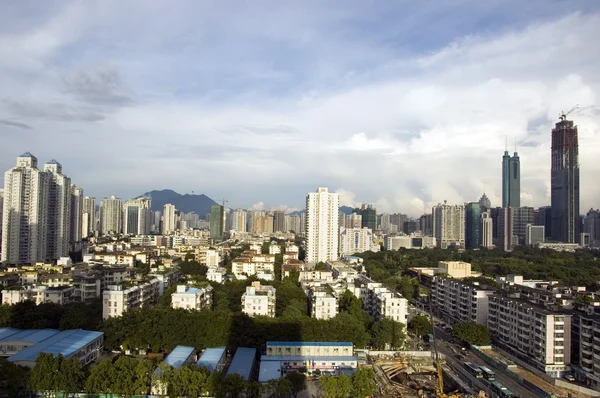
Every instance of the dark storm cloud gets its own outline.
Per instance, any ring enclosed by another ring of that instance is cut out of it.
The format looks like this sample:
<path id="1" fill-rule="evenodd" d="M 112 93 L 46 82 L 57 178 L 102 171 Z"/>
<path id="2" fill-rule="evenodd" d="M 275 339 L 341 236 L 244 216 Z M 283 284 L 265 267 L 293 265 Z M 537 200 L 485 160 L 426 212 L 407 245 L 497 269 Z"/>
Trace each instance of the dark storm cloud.
<path id="1" fill-rule="evenodd" d="M 31 126 L 27 124 L 15 121 L 4 119 L 0 119 L 0 124 L 3 124 L 8 126 L 15 127 L 23 129 L 32 129 L 32 126 Z"/>

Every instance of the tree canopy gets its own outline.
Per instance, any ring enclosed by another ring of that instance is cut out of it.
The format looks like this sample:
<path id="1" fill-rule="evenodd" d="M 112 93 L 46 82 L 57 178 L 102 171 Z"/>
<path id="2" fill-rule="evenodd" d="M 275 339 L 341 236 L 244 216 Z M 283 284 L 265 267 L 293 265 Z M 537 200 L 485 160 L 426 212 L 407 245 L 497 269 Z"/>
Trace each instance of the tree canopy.
<path id="1" fill-rule="evenodd" d="M 414 333 L 417 337 L 422 337 L 432 332 L 433 327 L 430 321 L 429 317 L 422 315 L 415 315 L 409 322 L 407 326 L 408 330 Z"/>
<path id="2" fill-rule="evenodd" d="M 484 346 L 491 344 L 491 339 L 490 332 L 488 328 L 482 325 L 478 324 L 474 322 L 458 322 L 453 325 L 452 330 L 453 336 L 458 339 L 471 345 Z"/>

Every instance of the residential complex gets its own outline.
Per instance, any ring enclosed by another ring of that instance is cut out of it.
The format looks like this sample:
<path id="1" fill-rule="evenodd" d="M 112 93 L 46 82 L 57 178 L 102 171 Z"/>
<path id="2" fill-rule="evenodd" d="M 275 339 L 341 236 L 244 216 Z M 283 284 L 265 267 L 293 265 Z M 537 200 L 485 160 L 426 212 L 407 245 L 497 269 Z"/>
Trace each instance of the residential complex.
<path id="1" fill-rule="evenodd" d="M 310 263 L 332 261 L 338 259 L 338 240 L 339 226 L 338 222 L 339 194 L 335 193 L 329 193 L 327 188 L 319 187 L 316 192 L 309 193 L 306 198 L 306 257 L 305 262 Z"/>
<path id="2" fill-rule="evenodd" d="M 432 209 L 433 219 L 433 233 L 438 246 L 443 249 L 450 247 L 465 247 L 465 209 L 464 205 L 448 205 L 445 200 L 443 204 L 439 204 Z"/>
<path id="3" fill-rule="evenodd" d="M 329 285 L 325 284 L 321 284 L 309 287 L 307 293 L 310 316 L 317 319 L 329 319 L 334 317 L 338 314 L 339 306 L 337 295 Z"/>
<path id="4" fill-rule="evenodd" d="M 493 290 L 479 285 L 477 282 L 467 282 L 454 279 L 444 275 L 433 276 L 431 288 L 431 300 L 433 305 L 445 316 L 455 321 L 472 321 L 486 326 L 488 312 L 488 297 L 494 293 Z"/>
<path id="5" fill-rule="evenodd" d="M 408 301 L 398 293 L 393 292 L 386 288 L 380 283 L 369 282 L 362 285 L 361 290 L 361 296 L 363 304 L 363 308 L 372 316 L 378 320 L 384 318 L 392 319 L 392 320 L 406 324 L 408 320 Z"/>
<path id="6" fill-rule="evenodd" d="M 246 314 L 252 317 L 255 316 L 264 316 L 275 317 L 276 290 L 273 286 L 263 285 L 259 282 L 253 282 L 252 285 L 247 287 L 245 292 L 242 296 L 241 302 L 242 306 L 242 311 Z"/>
<path id="7" fill-rule="evenodd" d="M 121 316 L 125 311 L 140 308 L 145 305 L 156 304 L 160 290 L 160 279 L 154 278 L 147 281 L 129 287 L 125 285 L 110 285 L 103 293 L 103 319 Z"/>
<path id="8" fill-rule="evenodd" d="M 171 307 L 175 309 L 180 308 L 185 309 L 196 310 L 211 309 L 212 305 L 212 292 L 213 288 L 209 285 L 202 287 L 197 287 L 182 285 L 178 285 L 176 292 L 172 293 L 171 298 Z"/>

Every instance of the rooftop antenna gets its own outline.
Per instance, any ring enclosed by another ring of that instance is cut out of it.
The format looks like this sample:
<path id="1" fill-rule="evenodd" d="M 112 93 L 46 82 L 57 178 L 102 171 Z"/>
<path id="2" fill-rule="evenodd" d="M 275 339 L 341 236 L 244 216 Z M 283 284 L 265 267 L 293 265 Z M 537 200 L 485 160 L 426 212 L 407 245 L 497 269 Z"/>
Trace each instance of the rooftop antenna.
<path id="1" fill-rule="evenodd" d="M 508 137 L 506 134 L 505 139 L 505 150 L 507 153 L 508 149 Z"/>
<path id="2" fill-rule="evenodd" d="M 517 153 L 517 138 L 515 138 L 515 153 Z"/>

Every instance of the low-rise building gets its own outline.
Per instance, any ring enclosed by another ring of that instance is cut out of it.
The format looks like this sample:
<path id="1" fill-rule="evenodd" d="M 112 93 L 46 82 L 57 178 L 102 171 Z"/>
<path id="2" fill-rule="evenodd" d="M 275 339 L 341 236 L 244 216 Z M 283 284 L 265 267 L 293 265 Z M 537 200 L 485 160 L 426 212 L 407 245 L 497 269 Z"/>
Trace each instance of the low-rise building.
<path id="1" fill-rule="evenodd" d="M 261 279 L 268 280 L 273 280 L 275 255 L 255 254 L 250 251 L 245 251 L 242 255 L 236 258 L 232 262 L 232 271 L 237 279 L 245 279 L 249 276 L 256 275 Z"/>
<path id="2" fill-rule="evenodd" d="M 313 286 L 309 288 L 307 293 L 309 309 L 310 309 L 310 316 L 317 319 L 330 319 L 334 317 L 338 314 L 339 307 L 337 295 L 335 294 L 330 286 L 326 284 L 324 284 L 317 286 Z"/>
<path id="3" fill-rule="evenodd" d="M 214 268 L 208 269 L 207 274 L 206 273 L 207 280 L 219 283 L 224 283 L 226 279 L 227 272 L 226 268 L 222 268 L 220 267 L 218 268 Z"/>
<path id="4" fill-rule="evenodd" d="M 220 252 L 214 249 L 204 248 L 200 248 L 195 250 L 195 261 L 199 262 L 200 264 L 205 265 L 210 268 L 218 268 L 221 262 L 221 257 Z"/>
<path id="5" fill-rule="evenodd" d="M 408 320 L 408 303 L 406 299 L 399 294 L 386 288 L 380 283 L 374 283 L 370 282 L 364 284 L 361 289 L 361 296 L 363 303 L 363 308 L 372 316 L 378 320 L 386 318 L 406 324 Z"/>
<path id="6" fill-rule="evenodd" d="M 72 278 L 74 290 L 74 301 L 79 302 L 89 303 L 101 296 L 103 280 L 103 271 L 74 270 L 72 273 Z"/>
<path id="7" fill-rule="evenodd" d="M 50 287 L 43 285 L 40 286 L 27 286 L 17 287 L 7 290 L 2 291 L 2 303 L 4 304 L 13 305 L 25 301 L 33 301 L 38 305 L 44 303 L 54 303 L 63 305 L 73 302 L 74 292 L 74 286 L 66 286 Z"/>
<path id="8" fill-rule="evenodd" d="M 251 317 L 259 315 L 263 316 L 274 317 L 275 315 L 276 290 L 273 286 L 263 285 L 259 282 L 253 282 L 252 285 L 247 287 L 245 292 L 242 296 L 241 302 L 242 306 L 242 311 Z"/>
<path id="9" fill-rule="evenodd" d="M 176 292 L 172 293 L 171 298 L 171 306 L 175 309 L 180 308 L 194 310 L 212 309 L 212 286 L 208 285 L 201 287 L 197 287 L 182 285 L 178 285 Z"/>
<path id="10" fill-rule="evenodd" d="M 271 242 L 271 243 L 269 246 L 269 254 L 271 255 L 282 254 L 281 247 L 277 242 Z"/>
<path id="11" fill-rule="evenodd" d="M 475 282 L 462 281 L 446 277 L 445 275 L 441 275 L 432 277 L 431 294 L 431 302 L 435 309 L 441 312 L 444 316 L 448 317 L 453 321 L 470 321 L 478 323 L 486 326 L 488 313 L 488 297 L 492 295 L 495 291 L 492 289 L 484 287 Z"/>
<path id="12" fill-rule="evenodd" d="M 339 252 L 340 256 L 348 254 L 349 255 L 370 251 L 377 252 L 380 250 L 380 246 L 376 244 L 373 238 L 373 231 L 369 228 L 352 228 L 340 227 L 339 236 Z"/>
<path id="13" fill-rule="evenodd" d="M 510 353 L 516 357 L 552 377 L 559 377 L 570 370 L 571 356 L 571 315 L 563 311 L 552 311 L 523 299 L 503 293 L 497 293 L 489 296 L 489 313 L 487 325 L 492 335 L 494 344 Z"/>
<path id="14" fill-rule="evenodd" d="M 196 357 L 195 348 L 191 347 L 178 345 L 164 360 L 165 364 L 175 369 L 196 362 Z M 167 395 L 168 389 L 168 382 L 162 378 L 162 372 L 160 367 L 155 370 L 154 379 L 152 385 L 152 395 Z"/>
<path id="15" fill-rule="evenodd" d="M 149 274 L 147 275 L 154 279 L 158 279 L 160 284 L 159 285 L 159 295 L 163 294 L 165 290 L 177 283 L 178 283 L 181 277 L 181 270 L 177 267 L 170 268 L 163 268 Z"/>
<path id="16" fill-rule="evenodd" d="M 300 272 L 299 279 L 300 282 L 307 281 L 334 281 L 333 271 L 325 271 L 309 270 L 305 270 Z"/>
<path id="17" fill-rule="evenodd" d="M 290 276 L 290 271 L 295 270 L 293 271 L 301 272 L 304 268 L 304 262 L 300 260 L 293 259 L 289 259 L 284 261 L 284 262 L 281 266 L 281 277 L 282 279 Z"/>
<path id="18" fill-rule="evenodd" d="M 112 317 L 121 316 L 125 311 L 143 307 L 141 306 L 156 304 L 159 296 L 160 281 L 155 278 L 139 284 L 129 287 L 121 285 L 110 285 L 103 293 L 103 320 Z"/>

